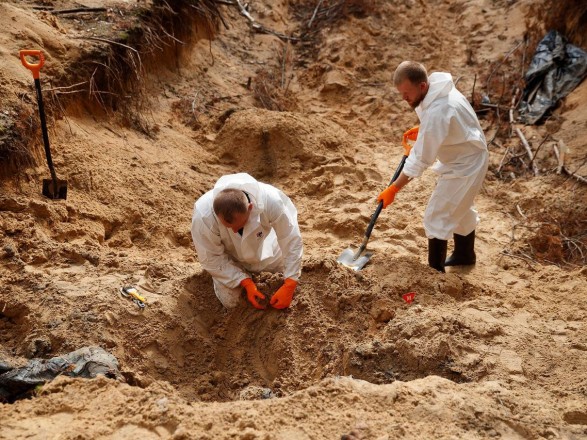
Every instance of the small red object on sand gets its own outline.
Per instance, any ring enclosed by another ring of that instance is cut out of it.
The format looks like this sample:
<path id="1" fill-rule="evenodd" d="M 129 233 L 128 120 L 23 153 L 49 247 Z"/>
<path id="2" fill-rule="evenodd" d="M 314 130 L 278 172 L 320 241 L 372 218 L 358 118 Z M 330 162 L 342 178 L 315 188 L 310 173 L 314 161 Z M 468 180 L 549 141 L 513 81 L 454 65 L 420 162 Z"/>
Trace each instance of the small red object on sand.
<path id="1" fill-rule="evenodd" d="M 410 292 L 403 295 L 402 296 L 406 303 L 410 304 L 411 303 L 412 303 L 415 297 L 416 293 L 414 292 Z"/>

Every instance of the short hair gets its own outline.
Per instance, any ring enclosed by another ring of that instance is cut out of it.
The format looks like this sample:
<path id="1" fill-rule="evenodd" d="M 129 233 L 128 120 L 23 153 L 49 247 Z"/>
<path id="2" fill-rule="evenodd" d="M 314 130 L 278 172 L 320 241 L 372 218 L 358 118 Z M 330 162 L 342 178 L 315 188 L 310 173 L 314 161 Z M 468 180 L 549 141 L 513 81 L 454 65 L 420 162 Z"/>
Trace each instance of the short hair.
<path id="1" fill-rule="evenodd" d="M 233 222 L 233 215 L 236 213 L 246 213 L 248 208 L 248 199 L 245 193 L 241 190 L 230 188 L 221 190 L 215 197 L 213 203 L 213 208 L 216 215 L 221 216 L 226 222 L 231 223 Z"/>
<path id="2" fill-rule="evenodd" d="M 417 62 L 411 61 L 402 61 L 396 69 L 393 76 L 393 82 L 396 87 L 407 79 L 413 84 L 417 84 L 423 82 L 428 82 L 428 77 L 426 69 L 423 65 Z"/>

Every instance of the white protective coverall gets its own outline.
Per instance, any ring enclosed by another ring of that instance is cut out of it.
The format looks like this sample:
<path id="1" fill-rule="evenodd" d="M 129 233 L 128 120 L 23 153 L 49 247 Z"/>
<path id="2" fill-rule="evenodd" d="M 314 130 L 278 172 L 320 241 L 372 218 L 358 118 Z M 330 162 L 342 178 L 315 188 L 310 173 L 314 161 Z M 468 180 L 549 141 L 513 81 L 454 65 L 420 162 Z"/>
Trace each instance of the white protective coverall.
<path id="1" fill-rule="evenodd" d="M 439 174 L 439 179 L 430 199 L 424 214 L 424 226 L 427 237 L 445 240 L 452 238 L 453 233 L 465 236 L 474 231 L 479 220 L 477 213 L 473 206 L 473 200 L 480 190 L 488 167 L 488 152 L 485 137 L 473 109 L 465 97 L 455 87 L 450 73 L 437 72 L 429 75 L 429 89 L 424 99 L 415 110 L 420 120 L 420 124 L 417 139 L 405 163 L 403 173 L 411 178 L 418 177 L 437 160 L 432 170 Z"/>
<path id="2" fill-rule="evenodd" d="M 193 240 L 202 268 L 212 275 L 216 295 L 225 307 L 230 308 L 237 306 L 242 289 L 239 284 L 243 279 L 251 277 L 244 271 L 253 272 L 269 271 L 273 272 L 282 271 L 285 278 L 291 278 L 297 282 L 300 276 L 303 244 L 297 220 L 297 210 L 291 201 L 283 192 L 272 186 L 258 181 L 248 174 L 240 173 L 221 177 L 212 189 L 199 198 L 194 205 L 191 230 Z M 216 195 L 222 190 L 228 188 L 239 189 L 246 193 L 253 206 L 248 220 L 243 229 L 242 236 L 223 226 L 214 213 L 213 202 Z"/>

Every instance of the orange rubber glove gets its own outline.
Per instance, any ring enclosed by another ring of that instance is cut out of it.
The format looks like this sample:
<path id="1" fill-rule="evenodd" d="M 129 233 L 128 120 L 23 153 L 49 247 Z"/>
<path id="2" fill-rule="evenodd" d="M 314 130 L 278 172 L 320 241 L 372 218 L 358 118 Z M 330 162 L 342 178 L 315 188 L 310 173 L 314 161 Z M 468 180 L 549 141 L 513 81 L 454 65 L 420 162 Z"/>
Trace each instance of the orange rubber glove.
<path id="1" fill-rule="evenodd" d="M 415 126 L 413 127 L 405 132 L 404 131 L 403 138 L 405 140 L 409 140 L 416 141 L 419 131 L 419 126 Z"/>
<path id="2" fill-rule="evenodd" d="M 261 305 L 257 302 L 257 298 L 264 300 L 266 296 L 260 292 L 255 284 L 251 278 L 246 278 L 240 282 L 240 285 L 245 288 L 248 300 L 255 308 L 260 309 L 265 309 L 265 307 Z"/>
<path id="3" fill-rule="evenodd" d="M 277 309 L 283 309 L 289 307 L 293 297 L 294 291 L 297 286 L 297 282 L 290 278 L 286 278 L 283 285 L 277 291 L 273 296 L 270 301 L 270 305 Z"/>
<path id="4" fill-rule="evenodd" d="M 377 202 L 379 202 L 383 201 L 383 208 L 385 208 L 391 204 L 394 200 L 395 196 L 399 191 L 400 190 L 396 185 L 392 184 L 382 192 L 378 195 Z"/>
<path id="5" fill-rule="evenodd" d="M 407 156 L 409 155 L 411 150 L 412 146 L 408 141 L 409 140 L 414 142 L 418 139 L 417 138 L 419 131 L 419 126 L 416 126 L 412 128 L 403 133 L 402 144 L 404 148 L 404 155 Z"/>

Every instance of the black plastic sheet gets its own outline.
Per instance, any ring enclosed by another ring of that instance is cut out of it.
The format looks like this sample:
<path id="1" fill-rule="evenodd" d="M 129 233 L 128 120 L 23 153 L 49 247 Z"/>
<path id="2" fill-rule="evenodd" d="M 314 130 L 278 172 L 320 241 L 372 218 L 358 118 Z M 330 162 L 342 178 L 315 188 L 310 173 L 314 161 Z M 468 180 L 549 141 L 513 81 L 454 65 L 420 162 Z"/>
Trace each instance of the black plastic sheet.
<path id="1" fill-rule="evenodd" d="M 568 95 L 587 75 L 587 52 L 578 47 L 568 43 L 564 36 L 553 30 L 548 33 L 538 44 L 534 57 L 525 76 L 526 84 L 520 106 L 520 116 L 523 123 L 528 124 L 538 124 L 551 108 L 555 107 L 560 99 Z"/>
<path id="2" fill-rule="evenodd" d="M 30 360 L 25 367 L 13 368 L 2 362 L 4 372 L 0 376 L 0 401 L 11 402 L 26 396 L 39 385 L 42 385 L 52 380 L 59 375 L 72 377 L 93 378 L 100 374 L 112 378 L 122 380 L 118 367 L 118 362 L 114 356 L 99 347 L 84 347 L 71 353 L 46 360 L 35 358 Z"/>

